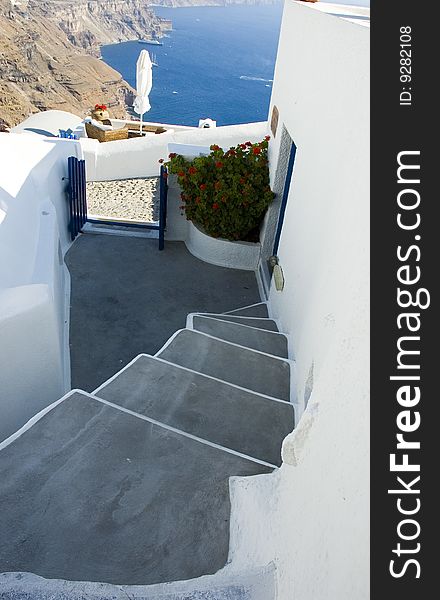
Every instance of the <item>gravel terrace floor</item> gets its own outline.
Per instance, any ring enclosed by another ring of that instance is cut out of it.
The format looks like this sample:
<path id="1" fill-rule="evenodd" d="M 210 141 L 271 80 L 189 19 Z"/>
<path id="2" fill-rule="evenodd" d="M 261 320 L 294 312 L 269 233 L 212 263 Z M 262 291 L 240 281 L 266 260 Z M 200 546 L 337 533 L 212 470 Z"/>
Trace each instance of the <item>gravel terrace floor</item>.
<path id="1" fill-rule="evenodd" d="M 87 202 L 89 215 L 128 221 L 154 222 L 158 220 L 159 200 L 159 177 L 143 178 L 87 183 Z"/>

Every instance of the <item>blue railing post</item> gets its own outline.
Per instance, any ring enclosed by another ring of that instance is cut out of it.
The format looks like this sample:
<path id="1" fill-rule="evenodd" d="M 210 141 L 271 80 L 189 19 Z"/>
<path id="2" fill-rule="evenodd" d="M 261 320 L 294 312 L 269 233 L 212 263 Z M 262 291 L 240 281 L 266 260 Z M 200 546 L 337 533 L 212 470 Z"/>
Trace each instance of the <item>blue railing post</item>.
<path id="1" fill-rule="evenodd" d="M 163 165 L 161 165 L 160 172 L 160 194 L 159 217 L 159 249 L 160 251 L 164 249 L 164 238 L 166 225 L 167 209 L 168 183 L 167 179 L 168 177 L 168 172 L 167 168 Z"/>
<path id="2" fill-rule="evenodd" d="M 86 186 L 85 161 L 72 156 L 68 158 L 69 198 L 69 226 L 72 242 L 81 231 L 87 219 Z"/>
<path id="3" fill-rule="evenodd" d="M 81 231 L 87 219 L 86 194 L 86 184 L 85 161 L 83 160 L 78 161 L 79 177 L 79 231 Z"/>

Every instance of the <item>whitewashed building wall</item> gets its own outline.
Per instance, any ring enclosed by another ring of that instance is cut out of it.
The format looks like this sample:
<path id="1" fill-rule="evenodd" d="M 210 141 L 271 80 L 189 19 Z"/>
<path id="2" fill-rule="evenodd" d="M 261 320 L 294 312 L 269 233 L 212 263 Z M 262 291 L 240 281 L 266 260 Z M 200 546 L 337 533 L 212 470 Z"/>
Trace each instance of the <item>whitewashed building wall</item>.
<path id="1" fill-rule="evenodd" d="M 293 390 L 307 407 L 296 430 L 285 441 L 283 449 L 284 465 L 275 475 L 233 481 L 232 565 L 236 568 L 275 561 L 279 571 L 279 600 L 361 600 L 369 598 L 369 292 L 369 28 L 320 12 L 310 5 L 287 0 L 285 7 L 271 106 L 277 106 L 280 114 L 277 135 L 271 143 L 272 180 L 275 174 L 283 123 L 298 148 L 278 255 L 285 279 L 284 291 L 278 292 L 272 287 L 269 297 L 272 311 L 290 337 L 297 368 L 297 380 Z"/>

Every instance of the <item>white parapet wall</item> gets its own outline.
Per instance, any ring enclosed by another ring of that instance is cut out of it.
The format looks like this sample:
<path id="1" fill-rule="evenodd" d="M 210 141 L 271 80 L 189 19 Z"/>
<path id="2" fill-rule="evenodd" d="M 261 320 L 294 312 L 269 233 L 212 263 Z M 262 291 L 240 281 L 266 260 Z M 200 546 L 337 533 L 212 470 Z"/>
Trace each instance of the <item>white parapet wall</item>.
<path id="1" fill-rule="evenodd" d="M 211 264 L 231 268 L 256 271 L 259 262 L 260 252 L 260 244 L 242 241 L 231 241 L 220 238 L 214 238 L 206 234 L 200 227 L 190 221 L 188 224 L 187 236 L 185 242 L 188 249 L 193 255 L 202 260 Z"/>
<path id="2" fill-rule="evenodd" d="M 278 254 L 285 281 L 283 292 L 276 291 L 272 283 L 269 297 L 271 312 L 291 339 L 297 372 L 296 393 L 306 408 L 295 431 L 286 438 L 283 449 L 284 464 L 278 472 L 246 480 L 238 478 L 232 481 L 231 561 L 234 568 L 276 561 L 279 576 L 277 600 L 365 600 L 369 599 L 369 226 L 369 30 L 364 20 L 346 19 L 319 10 L 316 5 L 286 0 L 271 103 L 279 112 L 277 134 L 270 144 L 271 177 L 274 181 L 283 125 L 298 148 Z M 331 12 L 351 13 L 347 5 L 342 12 L 333 7 Z"/>
<path id="3" fill-rule="evenodd" d="M 209 146 L 214 143 L 226 149 L 243 141 L 261 141 L 267 133 L 267 122 L 235 125 L 212 128 L 187 128 L 170 125 L 165 133 L 157 134 L 149 134 L 142 138 L 133 138 L 101 143 L 94 139 L 84 138 L 80 140 L 86 161 L 88 181 L 102 181 L 144 177 L 153 177 L 159 175 L 159 159 L 167 159 L 167 149 L 169 144 L 177 143 L 204 146 Z"/>
<path id="4" fill-rule="evenodd" d="M 68 319 L 70 280 L 63 256 L 71 244 L 68 231 L 67 201 L 65 194 L 68 156 L 81 156 L 81 149 L 78 142 L 14 134 L 0 134 L 0 394 L 0 441 L 20 427 L 37 412 L 70 389 L 70 370 L 68 336 Z"/>

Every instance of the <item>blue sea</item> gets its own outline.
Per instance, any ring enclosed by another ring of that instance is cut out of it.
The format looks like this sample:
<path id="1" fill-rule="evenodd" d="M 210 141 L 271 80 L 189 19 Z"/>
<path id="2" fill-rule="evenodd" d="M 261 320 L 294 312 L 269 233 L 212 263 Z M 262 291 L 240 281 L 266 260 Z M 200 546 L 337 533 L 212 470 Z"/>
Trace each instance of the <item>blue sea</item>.
<path id="1" fill-rule="evenodd" d="M 102 47 L 102 58 L 122 75 L 135 88 L 136 61 L 141 50 L 147 49 L 159 65 L 153 68 L 153 86 L 150 96 L 151 109 L 144 118 L 150 121 L 191 125 L 197 125 L 200 118 L 213 118 L 219 126 L 265 120 L 268 113 L 283 7 L 283 3 L 263 6 L 241 6 L 172 8 L 154 7 L 154 13 L 173 22 L 173 29 L 162 40 L 163 46 L 142 45 L 137 42 L 127 42 Z M 360 5 L 369 0 L 357 0 Z"/>
<path id="2" fill-rule="evenodd" d="M 151 109 L 146 117 L 151 121 L 191 125 L 197 125 L 200 118 L 213 118 L 220 125 L 258 121 L 267 118 L 283 5 L 249 7 L 245 6 L 179 8 L 171 9 L 154 7 L 156 15 L 172 20 L 173 28 L 168 37 L 162 38 L 163 46 L 142 45 L 136 42 L 129 42 L 102 47 L 102 55 L 104 60 L 122 74 L 125 79 L 134 87 L 136 61 L 141 50 L 146 49 L 155 56 L 158 66 L 153 68 L 153 86 L 150 96 Z"/>

